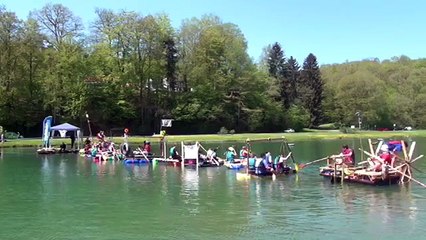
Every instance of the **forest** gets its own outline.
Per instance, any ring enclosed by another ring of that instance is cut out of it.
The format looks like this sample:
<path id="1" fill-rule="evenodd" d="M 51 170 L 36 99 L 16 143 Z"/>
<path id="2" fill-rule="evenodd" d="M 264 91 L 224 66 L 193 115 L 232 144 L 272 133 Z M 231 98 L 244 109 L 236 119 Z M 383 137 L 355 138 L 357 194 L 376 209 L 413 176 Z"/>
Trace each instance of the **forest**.
<path id="1" fill-rule="evenodd" d="M 45 116 L 52 115 L 56 124 L 67 122 L 83 127 L 86 135 L 88 118 L 94 131 L 129 128 L 132 135 L 159 133 L 161 119 L 173 119 L 173 127 L 166 129 L 169 134 L 264 132 L 279 132 L 289 128 L 299 131 L 305 128 L 319 128 L 325 124 L 338 128 L 356 125 L 361 120 L 363 129 L 389 128 L 410 126 L 417 128 L 426 128 L 426 59 L 413 60 L 405 56 L 399 56 L 388 60 L 366 59 L 362 61 L 320 66 L 314 53 L 309 54 L 305 59 L 297 60 L 285 51 L 285 43 L 276 42 L 264 47 L 260 62 L 256 62 L 247 54 L 247 41 L 237 25 L 224 22 L 217 16 L 209 15 L 184 20 L 178 29 L 173 28 L 170 20 L 166 14 L 149 15 L 128 11 L 114 11 L 106 9 L 96 9 L 96 19 L 88 26 L 83 25 L 81 19 L 66 7 L 60 4 L 48 4 L 40 9 L 30 12 L 27 19 L 20 19 L 4 6 L 0 6 L 0 126 L 9 131 L 17 131 L 26 136 L 41 136 L 41 123 Z"/>

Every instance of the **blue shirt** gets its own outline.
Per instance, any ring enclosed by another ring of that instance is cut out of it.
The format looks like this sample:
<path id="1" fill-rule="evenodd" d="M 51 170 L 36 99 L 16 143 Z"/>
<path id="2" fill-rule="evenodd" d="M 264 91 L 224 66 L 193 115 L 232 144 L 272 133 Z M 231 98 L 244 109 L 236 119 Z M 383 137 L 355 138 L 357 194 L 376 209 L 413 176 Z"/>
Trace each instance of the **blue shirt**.
<path id="1" fill-rule="evenodd" d="M 227 151 L 226 156 L 226 160 L 230 162 L 234 162 L 235 156 L 233 152 L 229 151 Z"/>

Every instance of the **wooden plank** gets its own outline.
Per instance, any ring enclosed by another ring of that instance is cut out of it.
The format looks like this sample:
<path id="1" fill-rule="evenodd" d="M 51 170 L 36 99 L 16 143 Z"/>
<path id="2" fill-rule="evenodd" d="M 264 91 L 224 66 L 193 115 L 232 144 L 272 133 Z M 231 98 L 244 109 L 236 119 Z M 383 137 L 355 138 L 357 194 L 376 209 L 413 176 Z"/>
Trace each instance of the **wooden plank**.
<path id="1" fill-rule="evenodd" d="M 411 161 L 415 148 L 416 144 L 415 140 L 410 146 L 410 149 L 408 155 L 408 161 Z M 402 142 L 403 144 L 403 141 Z"/>
<path id="2" fill-rule="evenodd" d="M 370 150 L 370 152 L 373 156 L 374 153 L 374 150 L 371 139 L 368 139 L 369 146 Z"/>

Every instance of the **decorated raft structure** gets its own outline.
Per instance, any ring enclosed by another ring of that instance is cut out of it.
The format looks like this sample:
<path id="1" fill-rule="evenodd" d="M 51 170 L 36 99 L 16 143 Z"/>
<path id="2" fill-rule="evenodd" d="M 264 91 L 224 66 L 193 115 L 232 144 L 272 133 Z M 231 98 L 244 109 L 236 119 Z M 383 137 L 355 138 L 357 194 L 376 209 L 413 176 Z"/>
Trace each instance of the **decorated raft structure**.
<path id="1" fill-rule="evenodd" d="M 359 149 L 362 153 L 368 156 L 367 160 L 359 163 L 355 166 L 350 166 L 345 164 L 341 156 L 333 156 L 327 159 L 327 165 L 323 167 L 320 167 L 320 175 L 331 179 L 331 182 L 341 182 L 358 183 L 370 185 L 384 185 L 401 184 L 406 182 L 413 181 L 425 187 L 426 185 L 413 178 L 413 168 L 412 164 L 423 157 L 423 154 L 413 159 L 416 142 L 412 142 L 407 151 L 408 144 L 404 141 L 394 142 L 396 141 L 385 143 L 382 139 L 378 144 L 375 150 L 370 138 L 368 141 L 370 150 L 369 152 L 362 149 Z"/>
<path id="2" fill-rule="evenodd" d="M 198 142 L 192 143 L 187 143 L 181 142 L 180 146 L 181 151 L 177 159 L 172 156 L 167 156 L 167 144 L 164 137 L 160 140 L 160 156 L 156 157 L 152 155 L 150 156 L 143 154 L 143 152 L 139 152 L 140 156 L 136 154 L 132 159 L 125 159 L 127 160 L 132 160 L 126 163 L 142 163 L 155 162 L 169 164 L 175 166 L 180 166 L 203 167 L 217 167 L 223 165 L 223 159 L 206 155 L 208 151 Z M 206 154 L 202 154 L 203 150 Z"/>
<path id="3" fill-rule="evenodd" d="M 257 142 L 281 142 L 280 149 L 280 155 L 275 158 L 274 160 L 270 159 L 268 161 L 272 170 L 265 171 L 263 163 L 265 159 L 265 155 L 260 158 L 252 155 L 248 157 L 245 162 L 245 171 L 237 173 L 237 179 L 249 179 L 252 177 L 270 177 L 274 179 L 278 176 L 293 174 L 297 173 L 299 171 L 298 166 L 294 158 L 291 148 L 294 144 L 289 144 L 287 140 L 284 136 L 280 138 L 273 138 L 259 139 L 253 140 L 247 139 L 246 142 L 247 150 L 248 148 L 250 155 L 252 152 L 252 145 Z M 290 157 L 294 165 L 294 167 L 289 166 L 287 163 Z"/>

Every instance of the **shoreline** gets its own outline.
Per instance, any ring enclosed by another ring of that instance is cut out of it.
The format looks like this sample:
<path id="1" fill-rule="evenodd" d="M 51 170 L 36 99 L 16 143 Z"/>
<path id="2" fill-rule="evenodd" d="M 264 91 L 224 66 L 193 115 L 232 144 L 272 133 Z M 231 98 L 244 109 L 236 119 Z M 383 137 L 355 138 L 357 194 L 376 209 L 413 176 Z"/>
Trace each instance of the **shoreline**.
<path id="1" fill-rule="evenodd" d="M 426 137 L 426 130 L 402 131 L 361 131 L 353 133 L 344 133 L 334 130 L 313 130 L 313 131 L 290 133 L 253 133 L 231 134 L 226 134 L 222 135 L 218 134 L 177 135 L 167 135 L 166 139 L 168 143 L 177 143 L 182 141 L 189 142 L 244 142 L 248 139 L 275 139 L 284 137 L 288 141 L 299 141 L 322 140 L 348 139 L 353 138 L 395 138 L 422 137 Z M 32 138 L 24 139 L 12 139 L 0 144 L 0 148 L 7 148 L 24 147 L 31 148 L 41 147 L 42 143 L 41 138 Z M 128 140 L 129 144 L 141 144 L 145 141 L 150 141 L 157 144 L 161 139 L 157 136 L 130 136 Z M 63 142 L 68 145 L 71 139 L 67 138 L 54 138 L 52 141 L 52 146 L 58 146 Z M 116 143 L 122 143 L 122 137 L 107 137 L 107 139 Z"/>

